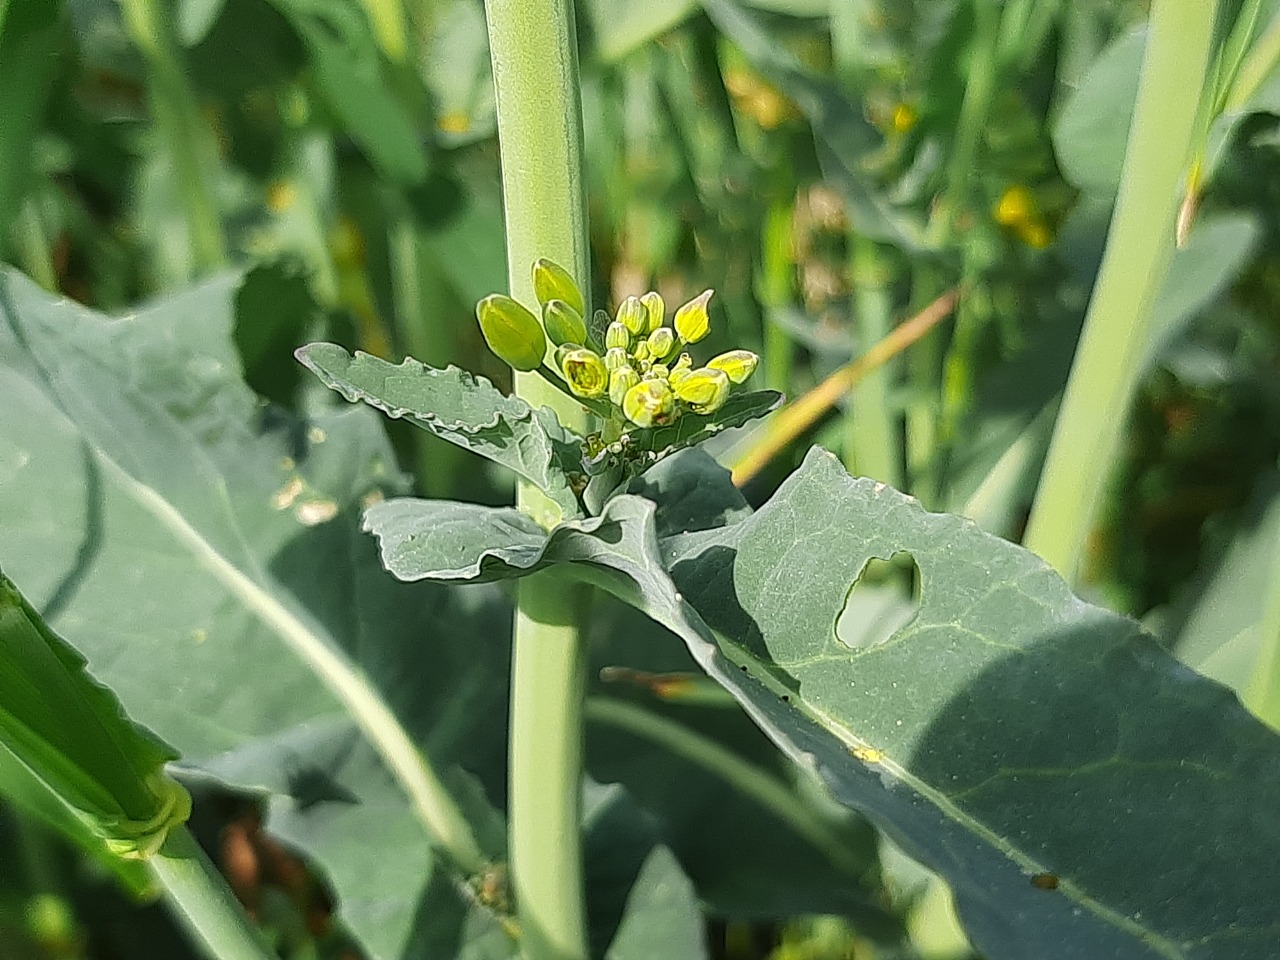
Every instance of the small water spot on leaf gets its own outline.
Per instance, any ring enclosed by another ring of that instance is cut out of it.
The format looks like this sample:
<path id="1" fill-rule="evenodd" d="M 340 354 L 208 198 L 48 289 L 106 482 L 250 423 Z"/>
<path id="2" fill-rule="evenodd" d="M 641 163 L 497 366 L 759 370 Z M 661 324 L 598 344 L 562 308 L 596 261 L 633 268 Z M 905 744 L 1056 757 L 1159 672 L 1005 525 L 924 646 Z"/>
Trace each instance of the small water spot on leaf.
<path id="1" fill-rule="evenodd" d="M 273 496 L 272 501 L 273 507 L 278 510 L 283 510 L 289 508 L 303 491 L 304 487 L 302 480 L 295 475 Z"/>
<path id="2" fill-rule="evenodd" d="M 852 649 L 863 649 L 877 646 L 887 641 L 913 621 L 919 610 L 918 586 L 920 582 L 919 570 L 913 558 L 905 552 L 898 552 L 889 560 L 869 558 L 846 594 L 844 606 L 836 620 L 835 629 L 838 638 Z"/>
<path id="3" fill-rule="evenodd" d="M 1032 886 L 1038 889 L 1048 891 L 1056 890 L 1059 885 L 1059 876 L 1050 872 L 1041 872 L 1033 875 L 1029 880 Z"/>
<path id="4" fill-rule="evenodd" d="M 308 431 L 308 439 L 311 443 L 316 444 L 325 442 L 327 438 L 327 433 L 321 428 L 317 426 L 312 426 Z"/>
<path id="5" fill-rule="evenodd" d="M 860 746 L 852 749 L 851 752 L 854 757 L 859 760 L 869 764 L 879 763 L 884 757 L 884 753 L 876 748 L 865 746 Z"/>
<path id="6" fill-rule="evenodd" d="M 208 631 L 203 628 L 198 628 L 193 630 L 191 635 L 192 639 L 197 645 L 205 643 L 208 639 Z"/>
<path id="7" fill-rule="evenodd" d="M 315 526 L 333 519 L 337 514 L 339 509 L 337 502 L 330 500 L 313 500 L 298 504 L 294 512 L 295 518 L 305 526 Z"/>

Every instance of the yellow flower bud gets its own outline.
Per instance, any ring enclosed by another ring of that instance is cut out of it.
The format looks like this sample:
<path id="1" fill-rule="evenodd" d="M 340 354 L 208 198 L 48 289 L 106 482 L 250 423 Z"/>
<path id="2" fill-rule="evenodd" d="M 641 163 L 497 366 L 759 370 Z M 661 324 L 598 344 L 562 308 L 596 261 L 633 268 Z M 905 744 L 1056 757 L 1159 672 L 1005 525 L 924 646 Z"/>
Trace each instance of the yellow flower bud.
<path id="1" fill-rule="evenodd" d="M 625 416 L 639 427 L 646 428 L 667 423 L 673 419 L 675 414 L 675 399 L 669 386 L 661 380 L 645 380 L 631 387 L 624 395 L 622 406 Z"/>
<path id="2" fill-rule="evenodd" d="M 585 301 L 580 289 L 567 271 L 562 267 L 552 261 L 542 258 L 533 263 L 532 274 L 534 290 L 540 303 L 544 305 L 555 299 L 563 300 L 581 316 L 585 313 Z"/>
<path id="3" fill-rule="evenodd" d="M 632 334 L 638 336 L 646 333 L 648 322 L 648 313 L 643 303 L 637 297 L 627 297 L 619 306 L 615 320 L 621 324 Z"/>
<path id="4" fill-rule="evenodd" d="M 660 379 L 666 381 L 669 377 L 670 370 L 666 365 L 659 363 L 652 363 L 646 373 L 645 379 Z"/>
<path id="5" fill-rule="evenodd" d="M 695 413 L 704 414 L 711 413 L 720 408 L 727 399 L 730 391 L 730 381 L 727 374 L 722 370 L 703 367 L 693 371 L 682 378 L 674 387 L 674 392 L 679 399 L 687 403 Z"/>
<path id="6" fill-rule="evenodd" d="M 605 367 L 611 371 L 628 364 L 630 358 L 625 349 L 618 347 L 611 347 L 606 352 L 604 356 Z"/>
<path id="7" fill-rule="evenodd" d="M 551 299 L 543 307 L 543 324 L 548 338 L 557 345 L 566 343 L 581 344 L 586 343 L 587 333 L 586 326 L 581 314 L 565 301 L 560 299 Z"/>
<path id="8" fill-rule="evenodd" d="M 673 388 L 679 381 L 688 376 L 692 369 L 692 361 L 689 354 L 686 352 L 680 354 L 675 363 L 671 368 L 668 379 Z"/>
<path id="9" fill-rule="evenodd" d="M 624 325 L 618 322 L 611 322 L 606 329 L 605 338 L 605 346 L 610 349 L 616 348 L 629 349 L 631 340 L 630 333 Z"/>
<path id="10" fill-rule="evenodd" d="M 673 320 L 674 327 L 681 340 L 686 343 L 697 343 L 709 333 L 710 321 L 707 306 L 709 300 L 713 294 L 713 290 L 707 290 L 678 309 Z"/>
<path id="11" fill-rule="evenodd" d="M 634 386 L 640 382 L 639 376 L 634 369 L 629 366 L 622 366 L 611 370 L 609 384 L 609 398 L 616 406 L 622 406 L 626 393 Z"/>
<path id="12" fill-rule="evenodd" d="M 662 297 L 657 292 L 651 291 L 640 297 L 641 303 L 645 306 L 647 314 L 646 332 L 651 334 L 662 326 L 665 314 L 665 305 Z"/>
<path id="13" fill-rule="evenodd" d="M 532 312 L 510 297 L 500 294 L 494 294 L 480 301 L 475 309 L 485 339 L 493 353 L 517 371 L 532 371 L 541 364 L 546 351 L 546 337 L 540 324 Z"/>
<path id="14" fill-rule="evenodd" d="M 675 346 L 675 334 L 669 327 L 660 327 L 649 335 L 647 341 L 649 348 L 650 356 L 658 360 L 664 359 L 671 353 Z"/>
<path id="15" fill-rule="evenodd" d="M 648 361 L 651 355 L 649 345 L 647 340 L 643 340 L 635 345 L 633 352 L 633 357 L 638 361 Z"/>
<path id="16" fill-rule="evenodd" d="M 759 360 L 759 356 L 750 351 L 740 349 L 728 351 L 717 356 L 706 364 L 707 368 L 723 370 L 734 384 L 742 384 L 750 377 L 757 367 Z"/>
<path id="17" fill-rule="evenodd" d="M 584 347 L 567 351 L 561 362 L 561 368 L 569 388 L 575 395 L 590 399 L 601 397 L 608 391 L 609 373 L 601 356 Z"/>

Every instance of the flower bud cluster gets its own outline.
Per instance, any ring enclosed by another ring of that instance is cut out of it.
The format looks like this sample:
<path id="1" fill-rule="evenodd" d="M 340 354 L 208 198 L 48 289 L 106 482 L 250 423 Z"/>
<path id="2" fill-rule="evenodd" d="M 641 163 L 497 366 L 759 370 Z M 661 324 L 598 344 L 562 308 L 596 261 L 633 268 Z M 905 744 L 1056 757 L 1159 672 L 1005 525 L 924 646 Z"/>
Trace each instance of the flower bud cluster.
<path id="1" fill-rule="evenodd" d="M 612 319 L 602 313 L 603 343 L 593 341 L 584 319 L 585 299 L 567 270 L 544 258 L 533 265 L 533 287 L 541 307 L 541 320 L 513 299 L 497 294 L 481 300 L 476 312 L 486 339 L 494 353 L 518 370 L 534 370 L 545 363 L 562 377 L 570 392 L 585 401 L 607 402 L 622 418 L 641 429 L 669 424 L 685 413 L 712 414 L 725 404 L 733 387 L 746 381 L 758 364 L 758 356 L 747 350 L 729 350 L 697 368 L 684 348 L 705 338 L 710 330 L 708 303 L 713 293 L 709 289 L 680 307 L 666 326 L 664 300 L 656 291 L 621 301 Z M 545 359 L 549 344 L 551 348 L 550 363 Z"/>

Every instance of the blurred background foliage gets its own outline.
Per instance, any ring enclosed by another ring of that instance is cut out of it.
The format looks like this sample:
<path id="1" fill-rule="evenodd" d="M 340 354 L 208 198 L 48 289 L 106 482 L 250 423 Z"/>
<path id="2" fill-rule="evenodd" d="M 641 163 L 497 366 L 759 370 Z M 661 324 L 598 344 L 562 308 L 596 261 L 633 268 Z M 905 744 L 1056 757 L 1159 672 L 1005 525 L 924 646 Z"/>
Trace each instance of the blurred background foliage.
<path id="1" fill-rule="evenodd" d="M 671 304 L 713 286 L 719 315 L 710 350 L 742 345 L 762 353 L 762 384 L 800 396 L 940 295 L 958 288 L 960 303 L 948 320 L 862 381 L 745 487 L 758 504 L 815 441 L 838 451 L 851 469 L 910 491 L 932 508 L 964 512 L 1009 539 L 1019 539 L 1104 242 L 1141 60 L 1145 5 L 1141 0 L 578 0 L 596 305 L 656 287 Z M 265 422 L 283 410 L 314 412 L 334 400 L 303 378 L 292 348 L 322 338 L 386 357 L 459 364 L 502 383 L 508 374 L 483 347 L 472 305 L 506 282 L 495 117 L 483 9 L 479 0 L 5 0 L 0 8 L 0 253 L 48 289 L 114 313 L 232 267 L 239 270 L 234 339 Z M 1187 660 L 1238 687 L 1249 679 L 1239 655 L 1196 638 L 1239 635 L 1248 615 L 1224 598 L 1238 569 L 1267 570 L 1280 434 L 1280 79 L 1273 73 L 1220 131 L 1222 148 L 1187 245 L 1179 251 L 1157 307 L 1159 331 L 1133 411 L 1110 495 L 1091 544 L 1083 590 L 1148 623 Z M 786 918 L 839 911 L 814 893 L 786 904 L 719 887 L 697 858 L 717 857 L 693 830 L 676 849 L 710 913 L 717 957 L 966 957 L 940 893 L 902 856 L 883 850 L 870 900 L 856 917 Z M 161 932 L 139 953 L 130 945 L 156 913 L 129 914 L 89 865 L 80 865 L 71 902 L 45 896 L 41 869 L 2 872 L 0 958 L 179 956 Z M 252 809 L 230 802 L 210 839 L 270 924 L 291 956 L 357 956 L 331 920 L 329 897 L 295 857 L 261 832 Z M 393 444 L 419 492 L 499 503 L 511 497 L 510 481 L 423 432 L 390 424 Z M 718 440 L 714 452 L 730 465 L 770 430 L 769 423 Z M 9 853 L 43 841 L 37 832 L 0 840 Z M 27 852 L 15 862 L 56 863 L 65 853 Z M 643 794 L 639 801 L 660 809 L 674 798 Z"/>

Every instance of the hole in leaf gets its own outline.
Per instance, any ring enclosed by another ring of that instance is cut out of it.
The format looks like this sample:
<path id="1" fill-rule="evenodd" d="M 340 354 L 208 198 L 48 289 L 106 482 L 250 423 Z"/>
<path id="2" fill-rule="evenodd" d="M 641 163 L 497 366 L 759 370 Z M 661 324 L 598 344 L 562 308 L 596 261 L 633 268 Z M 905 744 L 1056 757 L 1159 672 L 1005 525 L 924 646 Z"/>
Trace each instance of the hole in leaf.
<path id="1" fill-rule="evenodd" d="M 888 560 L 876 558 L 869 559 L 850 588 L 842 610 L 836 622 L 836 632 L 839 639 L 853 649 L 869 648 L 885 642 L 915 619 L 920 605 L 920 571 L 911 555 L 903 551 L 895 554 Z"/>

